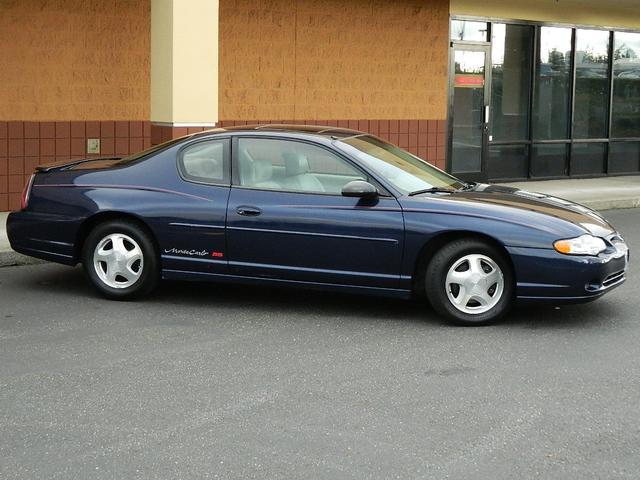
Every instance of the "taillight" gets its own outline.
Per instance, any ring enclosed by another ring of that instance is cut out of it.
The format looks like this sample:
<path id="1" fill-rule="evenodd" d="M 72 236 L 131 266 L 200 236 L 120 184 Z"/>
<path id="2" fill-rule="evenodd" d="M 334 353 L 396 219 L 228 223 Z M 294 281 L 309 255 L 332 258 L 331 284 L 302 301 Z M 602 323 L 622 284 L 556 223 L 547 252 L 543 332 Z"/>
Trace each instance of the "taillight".
<path id="1" fill-rule="evenodd" d="M 35 176 L 35 174 L 32 174 L 29 180 L 26 184 L 23 190 L 21 198 L 21 209 L 23 210 L 27 208 L 28 203 L 31 190 Z"/>

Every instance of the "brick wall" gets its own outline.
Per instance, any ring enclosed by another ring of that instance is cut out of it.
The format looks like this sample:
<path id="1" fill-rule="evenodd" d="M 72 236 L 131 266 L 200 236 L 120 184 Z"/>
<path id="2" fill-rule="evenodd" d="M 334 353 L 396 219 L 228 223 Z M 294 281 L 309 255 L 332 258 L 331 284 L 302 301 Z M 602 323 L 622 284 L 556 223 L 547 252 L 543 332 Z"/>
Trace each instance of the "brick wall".
<path id="1" fill-rule="evenodd" d="M 446 147 L 446 120 L 419 120 L 299 120 L 295 121 L 291 120 L 223 121 L 219 122 L 219 127 L 242 125 L 250 125 L 272 123 L 319 125 L 333 126 L 352 129 L 370 133 L 404 149 L 442 169 L 445 169 Z"/>
<path id="2" fill-rule="evenodd" d="M 35 166 L 50 163 L 72 159 L 96 156 L 125 156 L 151 146 L 151 127 L 148 121 L 100 121 L 26 122 L 16 121 L 4 122 L 0 121 L 0 211 L 18 209 L 20 205 L 20 195 L 24 186 Z M 86 155 L 87 138 L 100 138 L 101 150 L 100 155 Z"/>
<path id="3" fill-rule="evenodd" d="M 448 60 L 449 0 L 401 0 L 397 1 L 369 0 L 220 0 L 219 126 L 273 123 L 308 124 L 338 126 L 369 132 L 404 148 L 440 168 L 445 169 Z M 162 138 L 170 138 L 172 134 L 169 127 Z"/>
<path id="4" fill-rule="evenodd" d="M 370 132 L 394 143 L 444 169 L 449 0 L 294 0 L 220 0 L 219 118 L 221 126 L 261 123 L 296 123 L 341 126 Z M 36 165 L 90 156 L 86 154 L 86 138 L 101 138 L 101 155 L 126 155 L 156 143 L 203 129 L 150 126 L 150 0 L 2 0 L 0 15 L 0 211 L 18 208 L 24 183 Z"/>
<path id="5" fill-rule="evenodd" d="M 221 120 L 250 120 L 258 118 L 286 119 L 390 119 L 409 120 L 424 119 L 441 120 L 446 118 L 449 0 L 403 0 L 393 1 L 369 0 L 220 0 L 220 28 L 219 91 Z"/>
<path id="6" fill-rule="evenodd" d="M 347 128 L 368 132 L 392 143 L 435 165 L 439 168 L 445 169 L 446 144 L 446 120 L 424 120 L 284 120 L 228 120 L 219 122 L 217 127 L 224 127 L 263 124 L 293 124 L 320 125 Z M 199 127 L 189 128 L 151 125 L 151 144 L 155 145 L 185 135 L 205 130 Z"/>
<path id="7" fill-rule="evenodd" d="M 0 211 L 19 208 L 21 189 L 36 165 L 91 156 L 86 154 L 86 138 L 101 138 L 101 155 L 126 155 L 150 146 L 150 0 L 0 0 Z"/>

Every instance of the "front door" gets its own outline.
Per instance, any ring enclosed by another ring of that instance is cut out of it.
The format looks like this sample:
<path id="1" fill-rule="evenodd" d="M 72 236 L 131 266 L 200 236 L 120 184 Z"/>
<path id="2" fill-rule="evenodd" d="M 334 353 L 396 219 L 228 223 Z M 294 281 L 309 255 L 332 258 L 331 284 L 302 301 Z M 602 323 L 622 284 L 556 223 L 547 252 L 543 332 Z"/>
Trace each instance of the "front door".
<path id="1" fill-rule="evenodd" d="M 450 121 L 449 168 L 451 173 L 465 180 L 474 181 L 486 181 L 485 154 L 488 138 L 489 106 L 489 47 L 478 45 L 454 45 L 451 54 L 450 77 L 450 100 L 449 111 Z"/>
<path id="2" fill-rule="evenodd" d="M 375 202 L 341 196 L 342 186 L 353 180 L 369 180 L 365 173 L 331 150 L 315 144 L 276 138 L 239 137 L 234 144 L 234 177 L 227 210 L 227 248 L 230 273 L 244 276 L 274 278 L 282 280 L 389 288 L 399 288 L 403 235 L 403 215 L 395 197 L 380 197 Z"/>

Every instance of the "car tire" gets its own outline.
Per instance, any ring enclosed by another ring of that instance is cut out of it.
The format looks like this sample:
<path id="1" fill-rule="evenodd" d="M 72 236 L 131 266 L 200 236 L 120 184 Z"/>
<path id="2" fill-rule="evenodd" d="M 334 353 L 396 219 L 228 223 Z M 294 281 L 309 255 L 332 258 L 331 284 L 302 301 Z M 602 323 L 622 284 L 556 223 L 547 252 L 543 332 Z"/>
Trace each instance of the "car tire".
<path id="1" fill-rule="evenodd" d="M 121 220 L 116 220 L 102 223 L 93 228 L 85 241 L 82 254 L 82 260 L 85 271 L 91 282 L 102 295 L 110 299 L 119 300 L 126 300 L 140 297 L 153 291 L 160 279 L 160 264 L 157 251 L 149 234 L 134 222 Z"/>
<path id="2" fill-rule="evenodd" d="M 436 312 L 451 322 L 460 325 L 485 325 L 496 322 L 506 314 L 513 303 L 514 283 L 514 275 L 510 264 L 503 253 L 493 246 L 483 241 L 475 239 L 460 239 L 447 244 L 434 254 L 427 267 L 425 277 L 425 288 L 428 299 Z"/>

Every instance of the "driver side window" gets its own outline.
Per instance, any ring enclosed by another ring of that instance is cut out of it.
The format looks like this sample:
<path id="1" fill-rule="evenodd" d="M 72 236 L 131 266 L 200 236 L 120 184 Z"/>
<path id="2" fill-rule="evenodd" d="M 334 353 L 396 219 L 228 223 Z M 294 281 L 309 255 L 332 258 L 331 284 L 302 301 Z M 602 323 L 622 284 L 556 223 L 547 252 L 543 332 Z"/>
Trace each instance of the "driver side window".
<path id="1" fill-rule="evenodd" d="M 354 180 L 366 180 L 366 176 L 341 158 L 323 148 L 305 143 L 286 140 L 254 138 L 239 138 L 238 143 L 238 175 L 239 185 L 254 188 L 294 192 L 340 194 L 344 185 Z"/>

